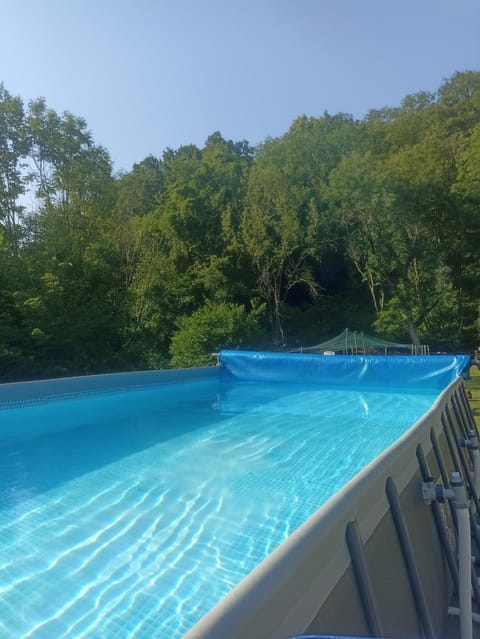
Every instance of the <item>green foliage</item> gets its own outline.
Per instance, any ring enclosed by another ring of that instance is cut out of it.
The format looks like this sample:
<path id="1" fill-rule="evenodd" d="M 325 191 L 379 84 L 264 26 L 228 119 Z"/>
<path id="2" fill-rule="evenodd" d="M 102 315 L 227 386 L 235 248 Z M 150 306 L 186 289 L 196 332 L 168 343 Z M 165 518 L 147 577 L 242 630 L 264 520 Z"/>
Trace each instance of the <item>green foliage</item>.
<path id="1" fill-rule="evenodd" d="M 172 338 L 170 349 L 172 367 L 208 366 L 215 363 L 212 353 L 218 352 L 222 348 L 248 348 L 256 345 L 261 339 L 261 332 L 259 323 L 260 309 L 254 312 L 247 313 L 243 306 L 228 303 L 208 303 L 188 317 L 181 318 L 178 322 L 178 329 Z"/>
<path id="2" fill-rule="evenodd" d="M 456 192 L 465 197 L 470 202 L 477 204 L 480 199 L 480 123 L 472 128 L 469 136 L 464 138 L 463 146 L 459 153 L 457 179 L 452 188 Z"/>
<path id="3" fill-rule="evenodd" d="M 400 108 L 370 114 L 365 126 L 362 150 L 343 158 L 338 168 L 332 171 L 329 194 L 331 204 L 339 213 L 345 232 L 347 253 L 368 286 L 378 316 L 376 325 L 383 331 L 400 333 L 399 318 L 408 328 L 412 342 L 418 342 L 420 334 L 459 343 L 468 304 L 466 290 L 474 291 L 466 277 L 469 263 L 474 260 L 471 245 L 465 235 L 478 238 L 478 223 L 469 213 L 466 200 L 462 201 L 455 194 L 470 192 L 472 170 L 475 160 L 466 141 L 476 140 L 469 126 L 480 118 L 478 107 L 480 74 L 455 75 L 441 88 L 437 102 L 433 96 L 422 94 L 407 97 Z M 391 308 L 396 308 L 396 318 L 394 322 Z"/>
<path id="4" fill-rule="evenodd" d="M 24 172 L 26 166 L 25 161 L 28 151 L 28 134 L 26 126 L 23 104 L 20 98 L 11 96 L 0 82 L 0 229 L 2 230 L 4 239 L 9 243 L 11 251 L 16 252 L 20 238 L 19 222 L 23 208 L 19 203 L 19 199 L 25 192 L 27 177 Z"/>
<path id="5" fill-rule="evenodd" d="M 280 139 L 269 140 L 259 148 L 255 162 L 250 172 L 244 210 L 239 227 L 240 248 L 256 274 L 256 291 L 268 306 L 273 343 L 285 345 L 286 339 L 281 318 L 281 309 L 295 288 L 302 287 L 309 302 L 314 301 L 321 286 L 313 274 L 335 240 L 336 233 L 329 215 L 324 193 L 330 172 L 339 162 L 343 153 L 347 153 L 353 148 L 356 132 L 355 125 L 350 118 L 341 115 L 332 117 L 325 113 L 320 119 L 302 117 L 295 121 L 287 134 Z"/>
<path id="6" fill-rule="evenodd" d="M 360 330 L 375 330 L 392 338 L 462 348 L 480 342 L 479 326 L 480 272 L 480 72 L 466 71 L 445 80 L 436 94 L 423 92 L 405 97 L 399 106 L 370 111 L 361 122 L 345 114 L 298 117 L 282 137 L 267 140 L 254 149 L 245 141 L 235 142 L 213 132 L 202 148 L 192 145 L 166 150 L 160 158 L 149 156 L 124 173 L 114 176 L 108 152 L 94 142 L 85 120 L 70 113 L 57 113 L 41 98 L 26 105 L 0 85 L 0 380 L 82 373 L 211 363 L 209 353 L 225 346 L 314 344 L 347 326 Z M 31 210 L 25 211 L 25 194 L 35 200 Z M 258 335 L 259 326 L 269 334 Z"/>

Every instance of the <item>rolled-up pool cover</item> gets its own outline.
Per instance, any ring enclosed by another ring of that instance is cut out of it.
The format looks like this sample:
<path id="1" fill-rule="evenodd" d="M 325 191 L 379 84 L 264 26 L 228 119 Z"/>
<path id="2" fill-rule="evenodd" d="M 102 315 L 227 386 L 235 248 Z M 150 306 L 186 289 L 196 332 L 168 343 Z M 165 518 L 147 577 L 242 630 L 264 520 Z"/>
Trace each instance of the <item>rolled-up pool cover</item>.
<path id="1" fill-rule="evenodd" d="M 313 384 L 317 383 L 325 386 L 402 387 L 414 385 L 423 389 L 443 389 L 459 376 L 468 371 L 470 360 L 469 355 L 390 356 L 350 355 L 318 355 L 290 353 L 222 350 L 219 355 L 219 361 L 223 374 L 243 381 L 303 383 Z"/>

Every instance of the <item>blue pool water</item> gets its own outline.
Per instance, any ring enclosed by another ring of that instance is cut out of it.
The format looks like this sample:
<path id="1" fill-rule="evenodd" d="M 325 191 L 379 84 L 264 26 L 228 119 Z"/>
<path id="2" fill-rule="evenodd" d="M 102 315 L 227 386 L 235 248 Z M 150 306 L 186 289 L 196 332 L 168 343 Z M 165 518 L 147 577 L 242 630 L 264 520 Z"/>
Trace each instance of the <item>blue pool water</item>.
<path id="1" fill-rule="evenodd" d="M 438 389 L 423 394 L 400 391 L 343 390 L 307 385 L 279 383 L 220 382 L 213 378 L 178 384 L 173 383 L 123 392 L 106 392 L 7 404 L 0 411 L 0 637 L 6 639 L 155 638 L 178 638 L 345 483 L 399 437 L 435 401 Z"/>

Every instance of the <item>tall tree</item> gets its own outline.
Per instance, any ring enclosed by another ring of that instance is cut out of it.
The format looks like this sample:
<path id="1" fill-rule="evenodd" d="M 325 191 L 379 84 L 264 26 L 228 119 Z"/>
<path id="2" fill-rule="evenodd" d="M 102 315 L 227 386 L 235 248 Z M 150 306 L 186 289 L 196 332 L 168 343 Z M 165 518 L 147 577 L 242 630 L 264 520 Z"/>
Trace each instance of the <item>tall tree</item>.
<path id="1" fill-rule="evenodd" d="M 19 97 L 13 97 L 0 82 L 0 227 L 3 231 L 5 238 L 13 252 L 17 251 L 20 237 L 18 224 L 22 209 L 19 199 L 25 192 L 26 180 L 26 159 L 28 152 L 28 138 L 23 103 Z"/>
<path id="2" fill-rule="evenodd" d="M 457 76 L 442 89 L 436 102 L 432 95 L 407 96 L 400 108 L 371 113 L 364 126 L 364 136 L 360 148 L 363 152 L 345 158 L 332 174 L 330 194 L 345 228 L 348 254 L 368 284 L 378 316 L 377 325 L 399 332 L 398 322 L 392 326 L 392 318 L 403 317 L 414 343 L 419 343 L 418 326 L 426 334 L 435 335 L 440 339 L 458 340 L 463 327 L 466 289 L 464 244 L 465 210 L 452 190 L 458 166 L 459 140 L 464 139 L 475 116 L 476 89 L 465 90 L 465 79 Z M 475 86 L 474 78 L 468 74 L 467 86 Z M 461 101 L 467 100 L 468 108 Z"/>
<path id="3" fill-rule="evenodd" d="M 235 301 L 240 284 L 232 276 L 235 270 L 224 221 L 237 214 L 242 201 L 245 178 L 251 159 L 251 151 L 246 143 L 224 140 L 218 132 L 207 139 L 204 149 L 191 146 L 165 151 L 162 160 L 162 187 L 156 199 L 155 209 L 137 224 L 140 253 L 137 266 L 129 288 L 132 335 L 143 343 L 142 349 L 148 361 L 167 359 L 170 338 L 177 329 L 176 324 L 178 316 L 190 314 L 204 305 L 206 300 Z"/>
<path id="4" fill-rule="evenodd" d="M 35 334 L 42 336 L 42 357 L 54 361 L 66 372 L 106 369 L 119 359 L 115 353 L 120 345 L 116 308 L 117 300 L 113 283 L 119 260 L 112 241 L 113 229 L 111 214 L 114 203 L 113 182 L 110 159 L 106 150 L 94 144 L 84 120 L 67 113 L 60 115 L 46 106 L 44 99 L 31 103 L 27 120 L 30 131 L 31 155 L 35 168 L 34 177 L 36 182 L 39 206 L 26 222 L 31 240 L 23 252 L 33 274 L 33 290 L 24 292 L 27 320 Z"/>
<path id="5" fill-rule="evenodd" d="M 326 249 L 331 247 L 335 239 L 335 232 L 330 222 L 324 193 L 331 170 L 354 145 L 356 126 L 350 117 L 325 115 L 319 119 L 301 117 L 293 123 L 289 132 L 282 138 L 267 141 L 258 151 L 250 175 L 244 211 L 240 228 L 244 251 L 250 259 L 257 276 L 257 287 L 260 298 L 267 304 L 274 342 L 284 344 L 286 340 L 281 319 L 282 307 L 295 289 L 302 289 L 304 295 L 312 300 L 316 297 L 321 285 L 316 279 L 313 272 Z"/>

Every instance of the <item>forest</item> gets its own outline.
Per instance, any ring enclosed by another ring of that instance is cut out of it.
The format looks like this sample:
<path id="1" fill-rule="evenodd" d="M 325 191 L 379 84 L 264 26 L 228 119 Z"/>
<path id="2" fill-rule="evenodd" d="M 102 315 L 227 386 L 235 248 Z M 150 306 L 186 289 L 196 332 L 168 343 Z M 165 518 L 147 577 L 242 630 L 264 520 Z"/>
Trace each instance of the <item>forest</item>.
<path id="1" fill-rule="evenodd" d="M 480 71 L 463 71 L 445 80 L 435 93 L 423 92 L 406 96 L 399 106 L 369 111 L 361 121 L 343 113 L 297 118 L 285 134 L 252 147 L 247 140 L 232 141 L 213 131 L 202 148 L 190 144 L 139 160 L 129 172 L 114 173 L 108 150 L 95 143 L 85 120 L 68 112 L 58 114 L 41 98 L 25 103 L 0 83 L 0 381 L 8 381 L 82 374 L 215 364 L 210 354 L 222 348 L 292 349 L 317 343 L 348 328 L 443 351 L 468 351 L 480 342 L 480 102 Z"/>

